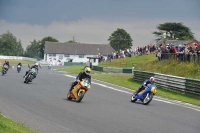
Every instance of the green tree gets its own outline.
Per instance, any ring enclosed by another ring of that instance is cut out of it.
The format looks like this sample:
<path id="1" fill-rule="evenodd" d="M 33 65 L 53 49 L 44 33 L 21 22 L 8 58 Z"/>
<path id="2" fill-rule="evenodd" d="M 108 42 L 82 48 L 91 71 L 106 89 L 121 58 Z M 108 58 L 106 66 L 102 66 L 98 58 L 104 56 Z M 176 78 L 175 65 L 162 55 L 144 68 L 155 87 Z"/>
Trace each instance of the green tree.
<path id="1" fill-rule="evenodd" d="M 45 45 L 45 41 L 54 42 L 58 42 L 58 40 L 52 37 L 48 36 L 49 37 L 45 37 L 41 40 L 40 45 L 40 58 L 44 58 L 44 51 Z"/>
<path id="2" fill-rule="evenodd" d="M 165 33 L 166 35 L 166 39 L 171 40 L 193 40 L 194 38 L 194 36 L 189 27 L 186 26 L 181 23 L 169 22 L 167 22 L 163 24 L 159 24 L 157 27 L 157 29 L 160 31 L 154 31 L 153 34 L 155 34 L 158 38 L 156 39 L 157 41 L 163 38 L 163 34 Z"/>
<path id="3" fill-rule="evenodd" d="M 21 40 L 19 40 L 16 45 L 15 52 L 17 56 L 23 56 L 24 54 L 24 50 L 22 46 Z"/>
<path id="4" fill-rule="evenodd" d="M 45 41 L 54 42 L 58 42 L 58 40 L 52 37 L 48 36 L 49 37 L 45 37 L 40 41 L 41 40 L 37 41 L 34 39 L 31 43 L 31 44 L 27 46 L 25 53 L 26 56 L 36 58 L 44 58 L 44 51 L 45 45 Z"/>
<path id="5" fill-rule="evenodd" d="M 133 41 L 130 35 L 123 29 L 118 28 L 117 30 L 112 33 L 108 40 L 109 42 L 110 40 L 110 44 L 113 48 L 114 49 L 117 51 L 121 49 L 131 48 L 132 44 L 132 40 Z"/>
<path id="6" fill-rule="evenodd" d="M 8 31 L 8 32 L 1 35 L 0 36 L 0 54 L 5 55 L 14 56 L 23 55 L 24 49 L 22 47 L 21 40 L 17 41 L 17 39 L 13 34 Z"/>
<path id="7" fill-rule="evenodd" d="M 36 41 L 35 38 L 31 43 L 31 44 L 27 46 L 26 51 L 26 56 L 34 58 L 38 58 L 39 56 L 41 42 L 40 41 Z"/>

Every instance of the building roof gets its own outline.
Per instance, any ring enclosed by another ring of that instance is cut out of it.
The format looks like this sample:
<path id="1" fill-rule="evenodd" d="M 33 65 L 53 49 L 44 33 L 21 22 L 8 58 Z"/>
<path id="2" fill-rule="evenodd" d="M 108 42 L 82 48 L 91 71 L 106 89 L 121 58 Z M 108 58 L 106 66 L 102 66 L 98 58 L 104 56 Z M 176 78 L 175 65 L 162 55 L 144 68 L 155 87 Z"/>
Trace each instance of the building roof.
<path id="1" fill-rule="evenodd" d="M 47 54 L 64 54 L 75 55 L 73 54 L 82 55 L 98 55 L 100 53 L 102 55 L 107 55 L 108 53 L 115 52 L 115 50 L 108 44 L 93 44 L 77 43 L 68 43 L 54 42 L 50 42 L 46 41 L 45 44 L 45 48 L 44 53 Z"/>
<path id="2" fill-rule="evenodd" d="M 170 43 L 177 44 L 187 44 L 194 41 L 195 40 L 166 40 L 166 44 L 172 44 Z M 160 40 L 155 44 L 158 46 L 164 42 L 164 40 L 162 39 Z"/>

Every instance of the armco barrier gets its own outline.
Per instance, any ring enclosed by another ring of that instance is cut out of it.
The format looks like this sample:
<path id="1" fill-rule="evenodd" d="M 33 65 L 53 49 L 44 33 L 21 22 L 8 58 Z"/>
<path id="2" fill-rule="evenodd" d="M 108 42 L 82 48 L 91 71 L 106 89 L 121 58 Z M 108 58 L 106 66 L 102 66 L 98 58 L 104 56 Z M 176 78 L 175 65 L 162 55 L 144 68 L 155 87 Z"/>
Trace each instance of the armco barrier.
<path id="1" fill-rule="evenodd" d="M 123 68 L 122 71 L 122 73 L 132 73 L 132 69 L 130 68 Z"/>
<path id="2" fill-rule="evenodd" d="M 170 90 L 174 90 L 182 93 L 185 93 L 185 82 L 186 82 L 185 78 L 176 76 L 168 75 L 161 74 L 157 73 L 156 72 L 154 76 L 156 79 L 156 83 L 157 85 Z"/>
<path id="3" fill-rule="evenodd" d="M 92 69 L 98 71 L 103 71 L 103 67 L 95 66 L 94 65 Z"/>
<path id="4" fill-rule="evenodd" d="M 155 77 L 157 86 L 163 87 L 163 88 L 175 91 L 186 94 L 191 94 L 196 96 L 200 96 L 200 80 L 193 79 L 189 79 L 182 77 L 174 76 L 170 75 L 166 75 L 157 73 L 153 73 L 149 72 L 141 71 L 134 70 L 134 80 L 143 82 L 145 79 L 149 79 L 152 75 L 153 76 Z"/>
<path id="5" fill-rule="evenodd" d="M 132 68 L 119 68 L 107 67 L 93 66 L 92 70 L 93 68 L 93 70 L 102 71 L 108 72 L 119 73 L 132 73 L 133 74 L 134 67 Z"/>
<path id="6" fill-rule="evenodd" d="M 129 70 L 130 69 L 120 68 L 115 68 L 105 67 L 93 66 L 93 69 L 99 71 L 107 71 L 111 72 L 126 73 L 133 73 L 134 80 L 143 82 L 145 79 L 149 79 L 152 75 L 153 76 L 156 78 L 156 82 L 157 86 L 159 86 L 165 89 L 176 91 L 185 94 L 191 94 L 200 97 L 200 80 L 194 79 L 189 79 L 182 77 L 175 76 L 162 74 L 158 73 L 149 72 L 145 71 L 142 71 L 134 70 L 134 66 L 133 68 Z"/>
<path id="7" fill-rule="evenodd" d="M 76 65 L 83 66 L 85 64 L 81 62 L 82 63 L 74 62 L 64 62 L 64 66 L 71 66 Z"/>
<path id="8" fill-rule="evenodd" d="M 200 80 L 192 79 L 190 79 L 186 78 L 186 84 L 185 93 L 189 94 L 193 94 L 197 95 L 200 94 Z"/>
<path id="9" fill-rule="evenodd" d="M 6 56 L 0 55 L 0 59 L 10 59 L 23 60 L 28 60 L 36 62 L 37 60 L 37 59 L 25 57 L 17 56 Z"/>
<path id="10" fill-rule="evenodd" d="M 122 68 L 117 68 L 107 67 L 103 67 L 103 71 L 106 72 L 120 73 L 122 73 Z"/>

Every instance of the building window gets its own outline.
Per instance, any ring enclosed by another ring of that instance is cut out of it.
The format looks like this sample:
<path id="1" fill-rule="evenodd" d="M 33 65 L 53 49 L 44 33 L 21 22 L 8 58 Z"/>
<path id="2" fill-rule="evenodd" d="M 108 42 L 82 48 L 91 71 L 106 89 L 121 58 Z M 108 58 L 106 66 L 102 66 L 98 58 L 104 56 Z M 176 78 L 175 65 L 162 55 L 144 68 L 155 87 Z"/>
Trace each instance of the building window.
<path id="1" fill-rule="evenodd" d="M 59 55 L 59 59 L 63 60 L 61 59 L 63 59 L 63 55 Z"/>
<path id="2" fill-rule="evenodd" d="M 79 58 L 84 58 L 84 55 L 79 55 Z"/>
<path id="3" fill-rule="evenodd" d="M 70 57 L 70 55 L 66 54 L 65 53 L 64 57 Z"/>
<path id="4" fill-rule="evenodd" d="M 53 57 L 56 57 L 56 54 L 53 54 Z"/>
<path id="5" fill-rule="evenodd" d="M 50 54 L 49 53 L 49 57 L 52 57 L 54 55 Z"/>

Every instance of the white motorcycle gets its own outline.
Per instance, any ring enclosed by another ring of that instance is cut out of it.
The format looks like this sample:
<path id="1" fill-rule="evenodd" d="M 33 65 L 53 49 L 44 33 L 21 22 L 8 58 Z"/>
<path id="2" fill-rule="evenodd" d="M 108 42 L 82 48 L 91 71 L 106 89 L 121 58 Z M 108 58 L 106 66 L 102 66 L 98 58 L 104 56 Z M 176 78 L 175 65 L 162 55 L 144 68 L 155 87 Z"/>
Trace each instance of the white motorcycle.
<path id="1" fill-rule="evenodd" d="M 21 66 L 19 65 L 18 64 L 17 68 L 18 74 L 21 70 Z"/>
<path id="2" fill-rule="evenodd" d="M 51 69 L 51 64 L 48 64 L 48 69 Z"/>

